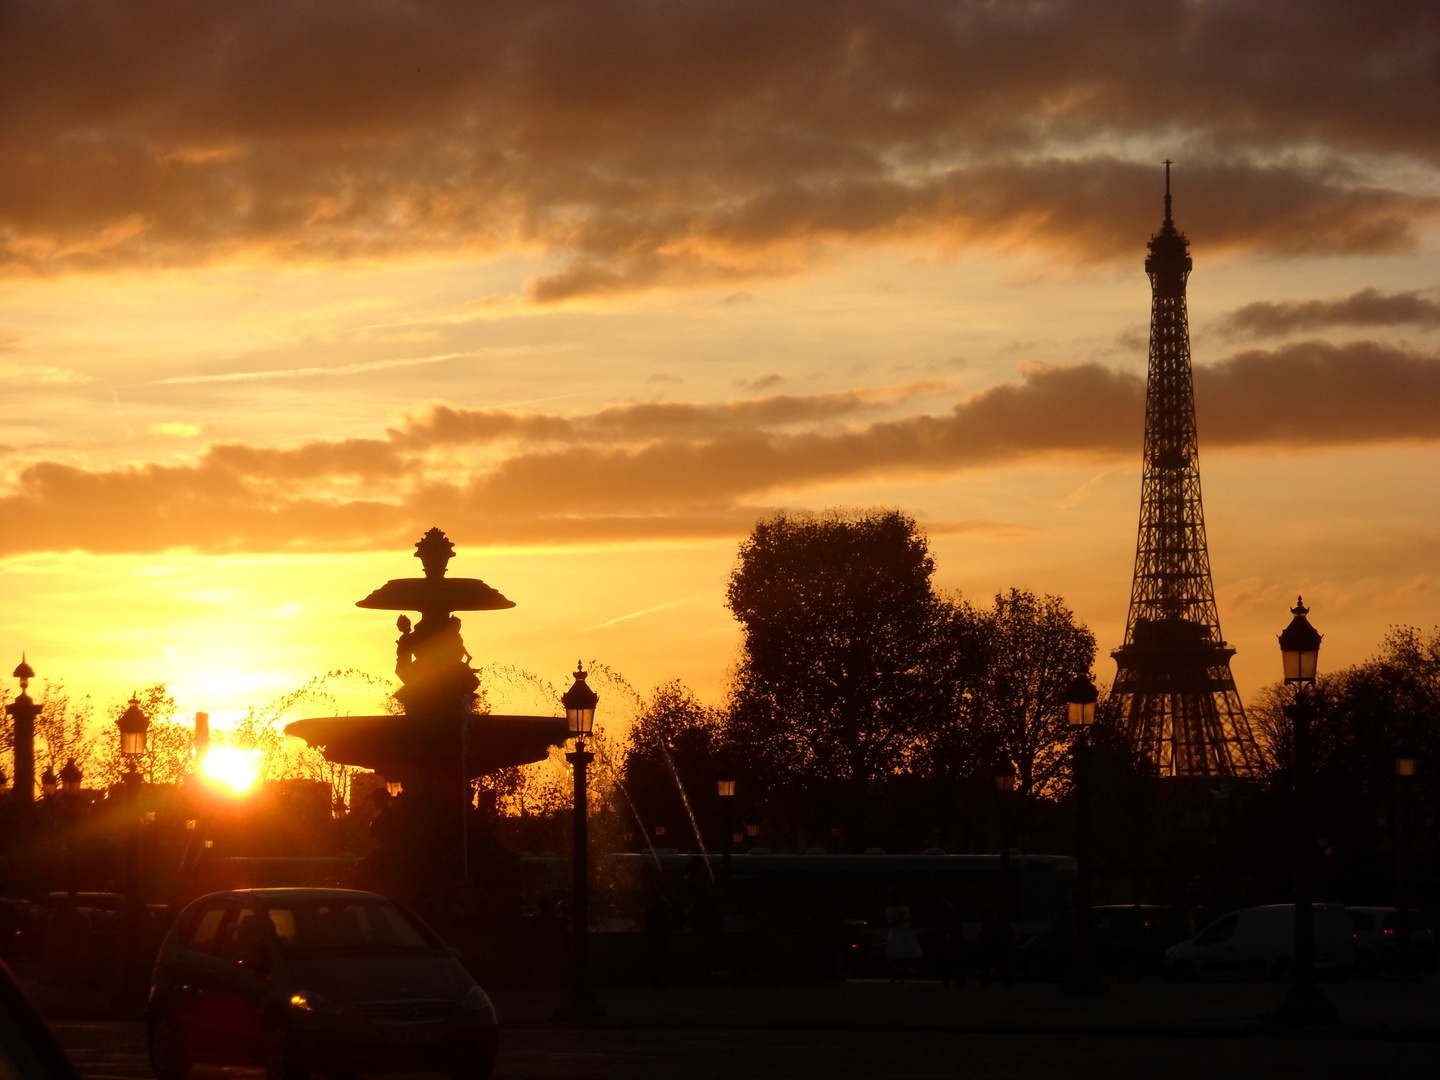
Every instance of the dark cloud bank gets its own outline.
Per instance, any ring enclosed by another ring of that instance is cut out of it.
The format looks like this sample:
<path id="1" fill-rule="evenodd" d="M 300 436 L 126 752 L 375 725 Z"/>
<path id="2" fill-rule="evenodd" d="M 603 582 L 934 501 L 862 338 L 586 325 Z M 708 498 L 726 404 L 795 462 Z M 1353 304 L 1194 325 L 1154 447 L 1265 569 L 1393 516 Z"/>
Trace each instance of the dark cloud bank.
<path id="1" fill-rule="evenodd" d="M 1294 252 L 1385 252 L 1413 246 L 1418 225 L 1436 216 L 1437 200 L 1390 185 L 1366 161 L 1434 162 L 1440 146 L 1440 11 L 1430 0 L 1369 5 L 1342 0 L 1062 0 L 1031 4 L 822 0 L 756 4 L 739 0 L 531 0 L 525 3 L 248 0 L 17 0 L 0 6 L 0 266 L 15 272 L 187 263 L 257 252 L 278 258 L 338 259 L 418 250 L 523 246 L 550 254 L 554 268 L 529 284 L 533 299 L 549 302 L 664 285 L 716 283 L 795 268 L 837 244 L 876 243 L 1043 248 L 1071 262 L 1129 258 L 1158 217 L 1158 168 L 1141 146 L 1182 160 L 1176 183 L 1183 226 L 1206 247 Z"/>
<path id="2" fill-rule="evenodd" d="M 1260 301 L 1243 306 L 1218 321 L 1217 329 L 1227 337 L 1251 336 L 1262 337 L 1312 332 L 1338 326 L 1369 327 L 1413 326 L 1424 330 L 1440 326 L 1440 301 L 1435 290 L 1385 293 L 1372 287 L 1340 299 L 1276 302 Z"/>
<path id="3" fill-rule="evenodd" d="M 1139 459 L 1144 397 L 1142 378 L 1089 363 L 1028 369 L 1020 382 L 992 387 L 962 400 L 944 414 L 872 418 L 928 386 L 810 396 L 785 395 L 708 405 L 679 403 L 623 405 L 572 418 L 499 409 L 431 408 L 382 438 L 310 443 L 291 448 L 214 444 L 194 463 L 87 470 L 51 461 L 29 465 L 0 502 L 0 519 L 26 524 L 0 533 L 0 553 L 33 550 L 150 551 L 185 546 L 209 551 L 360 548 L 395 545 L 436 521 L 470 544 L 743 534 L 768 504 L 814 485 L 886 477 L 922 477 L 1050 457 Z M 1301 342 L 1273 351 L 1248 351 L 1194 372 L 1202 449 L 1257 447 L 1289 448 L 1440 440 L 1440 356 L 1374 343 Z"/>

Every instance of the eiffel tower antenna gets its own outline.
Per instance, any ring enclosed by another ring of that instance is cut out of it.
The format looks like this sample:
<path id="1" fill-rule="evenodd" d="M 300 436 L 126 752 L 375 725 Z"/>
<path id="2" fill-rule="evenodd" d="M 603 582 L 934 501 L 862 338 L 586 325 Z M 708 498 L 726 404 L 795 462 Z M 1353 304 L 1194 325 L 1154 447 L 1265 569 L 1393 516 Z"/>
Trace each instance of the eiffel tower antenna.
<path id="1" fill-rule="evenodd" d="M 1187 238 L 1175 229 L 1171 213 L 1170 164 L 1166 161 L 1165 221 L 1149 243 L 1145 269 L 1153 286 L 1141 501 L 1135 569 L 1124 644 L 1112 653 L 1118 668 L 1112 692 L 1126 734 L 1165 777 L 1249 777 L 1259 773 L 1259 754 L 1228 665 L 1235 651 L 1222 638 L 1214 596 L 1202 506 L 1185 286 L 1192 267 Z"/>

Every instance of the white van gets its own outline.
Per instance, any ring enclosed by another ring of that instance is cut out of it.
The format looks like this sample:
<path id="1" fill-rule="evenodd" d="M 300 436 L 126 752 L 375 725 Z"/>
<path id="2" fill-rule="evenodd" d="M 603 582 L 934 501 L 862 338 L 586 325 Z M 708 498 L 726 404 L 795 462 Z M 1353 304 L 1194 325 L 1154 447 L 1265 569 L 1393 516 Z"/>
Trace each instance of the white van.
<path id="1" fill-rule="evenodd" d="M 1294 966 L 1294 904 L 1246 908 L 1220 916 L 1192 940 L 1172 946 L 1166 953 L 1166 978 L 1176 981 L 1290 980 Z M 1340 905 L 1314 904 L 1314 954 L 1316 974 L 1322 978 L 1349 978 L 1354 972 L 1357 956 L 1353 925 L 1346 907 Z"/>

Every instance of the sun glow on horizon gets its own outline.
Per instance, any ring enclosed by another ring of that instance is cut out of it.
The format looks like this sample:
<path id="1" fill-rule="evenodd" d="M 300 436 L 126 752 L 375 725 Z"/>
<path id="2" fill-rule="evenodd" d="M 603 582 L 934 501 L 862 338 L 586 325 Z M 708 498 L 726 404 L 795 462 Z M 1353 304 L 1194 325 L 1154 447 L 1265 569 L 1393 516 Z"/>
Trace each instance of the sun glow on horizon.
<path id="1" fill-rule="evenodd" d="M 212 747 L 206 752 L 201 770 L 207 777 L 229 786 L 237 794 L 243 793 L 254 785 L 258 777 L 258 752 L 225 747 Z"/>

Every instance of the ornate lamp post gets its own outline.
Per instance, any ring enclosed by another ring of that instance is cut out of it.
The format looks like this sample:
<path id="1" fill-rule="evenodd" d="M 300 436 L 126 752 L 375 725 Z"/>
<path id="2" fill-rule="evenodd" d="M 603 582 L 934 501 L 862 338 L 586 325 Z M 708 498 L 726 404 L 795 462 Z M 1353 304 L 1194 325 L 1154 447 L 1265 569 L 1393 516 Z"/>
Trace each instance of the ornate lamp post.
<path id="1" fill-rule="evenodd" d="M 26 661 L 22 652 L 22 660 L 12 674 L 20 682 L 20 692 L 14 701 L 5 707 L 13 721 L 15 797 L 25 808 L 33 804 L 35 780 L 34 757 L 34 721 L 42 710 L 28 694 L 27 690 L 30 679 L 34 677 L 34 671 Z"/>
<path id="2" fill-rule="evenodd" d="M 47 799 L 55 796 L 58 786 L 58 778 L 54 771 L 52 766 L 48 765 L 40 777 L 42 796 Z"/>
<path id="3" fill-rule="evenodd" d="M 1284 709 L 1293 726 L 1293 776 L 1295 876 L 1294 949 L 1294 979 L 1286 997 L 1273 1019 L 1281 1025 L 1312 1027 L 1339 1023 L 1338 1015 L 1320 990 L 1314 968 L 1313 899 L 1313 863 L 1316 853 L 1312 838 L 1311 783 L 1311 727 L 1317 710 L 1307 691 L 1315 685 L 1319 649 L 1322 637 L 1307 620 L 1308 609 L 1298 597 L 1291 622 L 1279 636 L 1285 684 L 1295 686 L 1294 701 Z"/>
<path id="4" fill-rule="evenodd" d="M 1072 753 L 1074 764 L 1076 811 L 1077 909 L 1075 963 L 1071 975 L 1061 987 L 1063 994 L 1094 994 L 1108 992 L 1108 987 L 1095 972 L 1091 936 L 1091 897 L 1089 835 L 1088 733 L 1095 720 L 1098 692 L 1089 674 L 1075 676 L 1067 689 L 1066 699 L 1069 724 L 1076 732 Z"/>
<path id="5" fill-rule="evenodd" d="M 572 924 L 572 958 L 571 985 L 566 999 L 556 1012 L 556 1019 L 597 1021 L 605 1018 L 605 1011 L 591 989 L 588 965 L 588 887 L 587 770 L 595 755 L 586 749 L 585 742 L 591 736 L 598 696 L 586 683 L 587 674 L 578 661 L 574 681 L 561 700 L 565 709 L 569 735 L 575 740 L 575 750 L 565 756 L 574 769 Z"/>
<path id="6" fill-rule="evenodd" d="M 993 778 L 998 794 L 1001 814 L 999 880 L 999 903 L 997 913 L 1001 938 L 1002 979 L 1008 986 L 1012 981 L 1011 955 L 1013 942 L 1011 899 L 1013 890 L 1010 851 L 1012 844 L 1012 805 L 1017 778 L 1014 763 L 1006 756 L 1000 758 L 993 769 Z"/>
<path id="7" fill-rule="evenodd" d="M 78 803 L 83 779 L 81 771 L 72 756 L 59 773 L 59 792 L 65 826 L 66 887 L 72 915 L 77 891 L 75 857 L 75 847 L 77 836 Z"/>
<path id="8" fill-rule="evenodd" d="M 1419 981 L 1420 976 L 1413 962 L 1410 937 L 1412 878 L 1413 871 L 1411 855 L 1414 817 L 1413 794 L 1417 764 L 1417 753 L 1413 738 L 1414 718 L 1407 712 L 1397 717 L 1397 727 L 1402 731 L 1402 740 L 1396 752 L 1395 767 L 1398 802 L 1398 826 L 1399 838 L 1397 888 L 1398 925 L 1396 931 L 1396 961 L 1393 974 L 1394 981 L 1407 982 Z"/>
<path id="9" fill-rule="evenodd" d="M 126 852 L 127 874 L 126 903 L 129 926 L 125 962 L 125 975 L 117 992 L 120 1000 L 131 1001 L 143 996 L 145 975 L 141 965 L 144 904 L 141 879 L 140 788 L 142 778 L 138 768 L 146 748 L 150 721 L 141 708 L 137 696 L 133 694 L 126 709 L 117 720 L 121 753 L 126 762 L 127 772 L 123 776 L 128 823 Z"/>
<path id="10" fill-rule="evenodd" d="M 732 846 L 732 807 L 736 791 L 736 781 L 732 778 L 717 779 L 717 794 L 721 812 L 722 840 L 722 881 L 728 891 L 730 877 Z M 728 776 L 728 769 L 722 774 Z"/>

